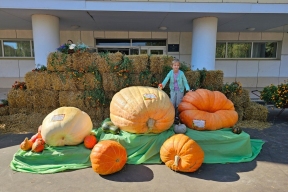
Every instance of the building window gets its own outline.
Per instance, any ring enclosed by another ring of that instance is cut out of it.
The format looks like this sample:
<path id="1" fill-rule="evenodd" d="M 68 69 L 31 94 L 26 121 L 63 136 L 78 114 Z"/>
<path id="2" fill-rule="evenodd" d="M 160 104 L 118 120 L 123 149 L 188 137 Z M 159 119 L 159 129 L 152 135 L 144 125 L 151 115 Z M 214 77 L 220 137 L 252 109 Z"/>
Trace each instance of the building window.
<path id="1" fill-rule="evenodd" d="M 113 53 L 118 51 L 126 55 L 131 55 L 148 54 L 152 54 L 161 55 L 166 54 L 166 40 L 156 40 L 146 39 L 148 40 L 142 39 L 96 39 L 96 44 L 97 52 L 108 52 Z"/>
<path id="2" fill-rule="evenodd" d="M 34 57 L 34 54 L 33 41 L 29 40 L 3 40 L 1 41 L 0 56 L 3 57 Z"/>
<path id="3" fill-rule="evenodd" d="M 0 57 L 4 56 L 3 55 L 2 50 L 2 41 L 0 39 Z"/>
<path id="4" fill-rule="evenodd" d="M 216 58 L 233 58 L 231 59 L 240 58 L 265 58 L 276 59 L 277 57 L 277 49 L 278 43 L 276 42 L 217 42 L 216 47 Z"/>

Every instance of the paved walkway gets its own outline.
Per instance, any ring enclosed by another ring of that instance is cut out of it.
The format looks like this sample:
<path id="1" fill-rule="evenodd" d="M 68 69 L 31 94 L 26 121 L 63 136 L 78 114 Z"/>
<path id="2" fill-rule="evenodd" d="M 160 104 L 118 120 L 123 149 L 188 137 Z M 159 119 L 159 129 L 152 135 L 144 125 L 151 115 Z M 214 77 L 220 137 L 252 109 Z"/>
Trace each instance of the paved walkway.
<path id="1" fill-rule="evenodd" d="M 269 109 L 269 121 L 274 123 L 271 127 L 263 130 L 251 129 L 244 129 L 244 131 L 250 134 L 251 138 L 264 140 L 265 142 L 261 151 L 255 160 L 246 163 L 224 164 L 202 164 L 199 170 L 193 173 L 177 173 L 172 171 L 164 165 L 127 165 L 120 172 L 107 176 L 99 176 L 90 168 L 83 169 L 52 174 L 42 174 L 44 175 L 15 172 L 10 169 L 9 165 L 15 152 L 19 149 L 19 144 L 27 136 L 32 135 L 12 134 L 0 135 L 0 192 L 21 192 L 25 191 L 57 192 L 81 192 L 88 191 L 119 192 L 123 191 L 158 192 L 170 192 L 174 191 L 181 192 L 227 192 L 275 192 L 286 192 L 288 187 L 288 110 L 286 110 L 277 118 L 274 116 L 280 111 L 277 109 Z"/>

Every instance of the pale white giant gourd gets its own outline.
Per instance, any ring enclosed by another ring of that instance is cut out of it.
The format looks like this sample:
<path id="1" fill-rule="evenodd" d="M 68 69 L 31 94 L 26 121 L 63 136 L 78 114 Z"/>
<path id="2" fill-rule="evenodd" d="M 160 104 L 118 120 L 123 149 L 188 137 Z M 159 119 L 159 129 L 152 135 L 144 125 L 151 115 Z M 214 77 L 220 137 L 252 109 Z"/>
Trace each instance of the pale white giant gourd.
<path id="1" fill-rule="evenodd" d="M 61 107 L 56 109 L 49 114 L 45 117 L 42 123 L 41 135 L 46 144 L 53 146 L 76 145 L 80 144 L 84 140 L 85 136 L 89 135 L 93 127 L 93 125 L 90 116 L 86 113 L 77 108 L 73 107 Z"/>

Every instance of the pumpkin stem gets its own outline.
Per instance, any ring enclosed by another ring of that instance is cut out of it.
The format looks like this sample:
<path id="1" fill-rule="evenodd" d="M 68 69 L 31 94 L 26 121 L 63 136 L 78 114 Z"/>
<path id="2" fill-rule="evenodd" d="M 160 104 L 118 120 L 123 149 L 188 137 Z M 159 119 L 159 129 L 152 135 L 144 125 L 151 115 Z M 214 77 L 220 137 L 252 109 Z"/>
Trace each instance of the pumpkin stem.
<path id="1" fill-rule="evenodd" d="M 177 155 L 174 157 L 174 161 L 173 166 L 176 166 L 176 170 L 175 171 L 177 170 L 178 165 L 180 158 L 181 157 Z"/>
<path id="2" fill-rule="evenodd" d="M 149 118 L 147 122 L 148 130 L 149 133 L 151 129 L 153 129 L 155 122 L 155 120 L 150 118 Z"/>

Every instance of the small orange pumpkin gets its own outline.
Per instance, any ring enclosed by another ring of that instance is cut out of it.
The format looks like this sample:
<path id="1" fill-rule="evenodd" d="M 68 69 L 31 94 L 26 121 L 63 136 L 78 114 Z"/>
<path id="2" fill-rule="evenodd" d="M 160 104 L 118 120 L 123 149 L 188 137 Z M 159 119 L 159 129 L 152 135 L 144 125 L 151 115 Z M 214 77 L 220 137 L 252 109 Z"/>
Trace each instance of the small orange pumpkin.
<path id="1" fill-rule="evenodd" d="M 97 142 L 97 140 L 95 136 L 91 134 L 89 135 L 87 135 L 84 139 L 84 146 L 89 149 L 92 149 L 95 145 Z"/>
<path id="2" fill-rule="evenodd" d="M 32 147 L 32 151 L 35 152 L 42 152 L 43 151 L 45 147 L 45 143 L 43 139 L 41 138 L 40 138 L 36 139 L 37 140 L 33 143 Z"/>
<path id="3" fill-rule="evenodd" d="M 178 107 L 179 115 L 181 121 L 188 127 L 192 129 L 199 130 L 214 130 L 231 127 L 237 123 L 238 119 L 238 114 L 235 110 L 234 105 L 224 94 L 218 91 L 212 91 L 205 89 L 198 89 L 195 91 L 186 93 Z"/>
<path id="4" fill-rule="evenodd" d="M 90 156 L 90 158 L 93 170 L 97 173 L 101 175 L 106 175 L 114 173 L 119 171 L 123 168 L 127 161 L 127 153 L 125 148 L 119 143 L 115 141 L 111 140 L 104 140 L 97 143 L 92 150 Z"/>
<path id="5" fill-rule="evenodd" d="M 21 144 L 20 143 L 20 148 L 25 151 L 27 151 L 31 149 L 33 144 L 33 142 L 29 140 L 28 140 L 27 136 Z"/>
<path id="6" fill-rule="evenodd" d="M 171 169 L 175 171 L 186 172 L 193 172 L 197 170 L 202 164 L 204 159 L 204 152 L 200 146 L 193 140 L 187 136 L 183 134 L 175 134 L 168 139 L 164 142 L 160 149 L 160 157 L 161 159 L 165 164 L 167 166 Z"/>

